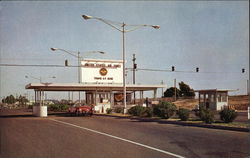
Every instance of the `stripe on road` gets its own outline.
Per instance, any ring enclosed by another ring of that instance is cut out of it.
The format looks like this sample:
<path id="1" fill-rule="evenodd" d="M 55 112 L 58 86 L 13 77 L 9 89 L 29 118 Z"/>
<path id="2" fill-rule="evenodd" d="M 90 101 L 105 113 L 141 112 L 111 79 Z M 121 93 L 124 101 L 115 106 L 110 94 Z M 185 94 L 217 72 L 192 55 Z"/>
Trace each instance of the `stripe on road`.
<path id="1" fill-rule="evenodd" d="M 116 139 L 127 142 L 133 144 L 147 148 L 153 150 L 169 155 L 180 158 L 186 158 L 184 157 L 179 155 L 166 151 L 153 147 L 143 144 L 136 142 L 130 140 L 115 136 L 105 133 L 91 129 L 84 127 L 83 127 L 69 123 L 66 122 L 53 119 L 50 119 L 50 120 L 60 123 L 75 127 L 85 130 L 95 133 L 102 135 L 103 135 Z"/>

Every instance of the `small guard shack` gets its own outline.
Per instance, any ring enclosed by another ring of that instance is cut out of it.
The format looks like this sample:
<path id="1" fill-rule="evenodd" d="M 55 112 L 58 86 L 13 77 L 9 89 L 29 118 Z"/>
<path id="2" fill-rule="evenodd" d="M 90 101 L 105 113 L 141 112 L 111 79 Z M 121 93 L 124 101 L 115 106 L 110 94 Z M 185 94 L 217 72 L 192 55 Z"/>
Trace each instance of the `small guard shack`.
<path id="1" fill-rule="evenodd" d="M 209 109 L 214 110 L 222 110 L 223 108 L 228 106 L 228 92 L 231 90 L 214 89 L 207 89 L 203 90 L 197 90 L 194 92 L 198 92 L 199 100 L 199 107 L 202 106 L 204 106 Z"/>

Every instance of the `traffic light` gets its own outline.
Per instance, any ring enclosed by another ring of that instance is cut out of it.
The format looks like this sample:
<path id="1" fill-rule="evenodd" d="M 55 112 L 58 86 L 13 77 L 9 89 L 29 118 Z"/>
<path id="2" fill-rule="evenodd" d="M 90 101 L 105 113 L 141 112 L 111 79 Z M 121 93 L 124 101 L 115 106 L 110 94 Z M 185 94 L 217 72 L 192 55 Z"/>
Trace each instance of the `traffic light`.
<path id="1" fill-rule="evenodd" d="M 137 69 L 137 64 L 134 64 L 134 69 Z"/>
<path id="2" fill-rule="evenodd" d="M 175 67 L 173 65 L 172 67 L 172 71 L 175 71 Z"/>
<path id="3" fill-rule="evenodd" d="M 197 66 L 196 68 L 196 72 L 199 72 L 199 68 Z"/>
<path id="4" fill-rule="evenodd" d="M 68 66 L 68 60 L 65 60 L 65 66 Z"/>
<path id="5" fill-rule="evenodd" d="M 245 71 L 244 67 L 243 69 L 242 67 L 242 73 L 246 72 Z"/>

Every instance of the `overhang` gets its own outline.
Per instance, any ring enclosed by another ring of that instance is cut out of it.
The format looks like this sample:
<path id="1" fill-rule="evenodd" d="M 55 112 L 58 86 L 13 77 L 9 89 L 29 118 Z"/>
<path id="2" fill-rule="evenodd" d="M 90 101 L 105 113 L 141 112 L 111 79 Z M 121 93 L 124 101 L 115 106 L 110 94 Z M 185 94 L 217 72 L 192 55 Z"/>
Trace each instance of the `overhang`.
<path id="1" fill-rule="evenodd" d="M 42 91 L 97 91 L 122 91 L 123 89 L 123 85 L 121 84 L 90 84 L 72 83 L 31 83 L 25 86 L 26 89 L 32 89 Z M 126 90 L 129 91 L 144 91 L 157 90 L 157 88 L 165 88 L 165 86 L 163 85 L 133 85 L 129 84 L 127 85 L 126 86 Z"/>
<path id="2" fill-rule="evenodd" d="M 198 93 L 203 92 L 227 92 L 232 91 L 236 91 L 238 90 L 226 89 L 203 89 L 201 90 L 195 90 L 195 92 L 200 92 Z"/>

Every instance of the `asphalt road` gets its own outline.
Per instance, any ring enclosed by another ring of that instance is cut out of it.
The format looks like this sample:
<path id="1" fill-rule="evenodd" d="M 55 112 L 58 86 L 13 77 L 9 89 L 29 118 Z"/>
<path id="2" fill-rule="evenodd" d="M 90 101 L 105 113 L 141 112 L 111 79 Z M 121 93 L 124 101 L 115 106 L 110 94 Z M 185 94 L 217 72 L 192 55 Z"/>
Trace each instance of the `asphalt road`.
<path id="1" fill-rule="evenodd" d="M 170 124 L 162 124 L 155 122 L 150 122 L 133 119 L 125 119 L 114 117 L 97 116 L 89 117 L 67 117 L 58 115 L 52 115 L 47 118 L 41 118 L 33 117 L 28 113 L 6 116 L 6 113 L 2 114 L 6 117 L 0 116 L 0 158 L 7 158 L 70 158 L 132 158 L 138 157 L 147 158 L 158 157 L 156 158 L 167 157 L 171 158 L 178 157 L 185 157 L 194 158 L 198 157 L 205 158 L 219 157 L 228 158 L 244 158 L 249 157 L 250 145 L 250 133 L 192 127 Z"/>

